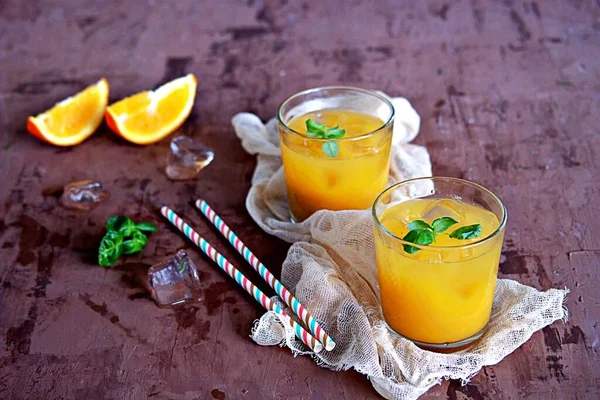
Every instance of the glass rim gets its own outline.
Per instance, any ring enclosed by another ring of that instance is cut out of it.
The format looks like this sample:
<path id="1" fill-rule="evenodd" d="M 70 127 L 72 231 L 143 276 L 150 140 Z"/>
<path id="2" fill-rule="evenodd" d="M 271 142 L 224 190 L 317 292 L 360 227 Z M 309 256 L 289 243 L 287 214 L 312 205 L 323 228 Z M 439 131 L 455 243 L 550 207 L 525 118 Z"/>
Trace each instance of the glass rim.
<path id="1" fill-rule="evenodd" d="M 399 182 L 387 188 L 381 193 L 376 198 L 371 209 L 372 216 L 377 227 L 387 235 L 402 243 L 418 248 L 422 250 L 435 251 L 466 249 L 478 246 L 490 241 L 490 240 L 498 235 L 504 230 L 507 220 L 507 211 L 505 206 L 501 199 L 493 192 L 480 184 L 467 180 L 458 178 L 441 176 L 434 176 L 430 177 L 425 177 L 415 178 Z M 470 185 L 482 190 L 490 195 L 501 206 L 502 212 L 502 218 L 497 229 L 488 235 L 474 242 L 462 245 L 452 246 L 435 246 L 421 245 L 405 241 L 391 232 L 383 226 L 377 215 L 376 208 L 382 197 L 389 192 L 394 190 L 403 185 L 413 182 L 426 180 L 444 180 L 462 184 Z"/>
<path id="2" fill-rule="evenodd" d="M 332 139 L 322 138 L 314 138 L 290 128 L 283 120 L 281 115 L 283 107 L 294 98 L 325 90 L 332 90 L 332 89 L 353 91 L 373 96 L 381 100 L 388 105 L 391 111 L 390 118 L 376 129 L 360 135 L 351 137 L 343 137 L 334 140 L 343 142 L 345 141 L 360 140 L 374 135 L 391 125 L 395 117 L 395 109 L 390 99 L 385 96 L 380 94 L 375 91 L 351 86 L 322 86 L 320 87 L 312 88 L 298 92 L 286 98 L 279 106 L 276 113 L 277 122 L 283 126 L 287 131 L 303 138 L 319 142 L 329 141 Z"/>

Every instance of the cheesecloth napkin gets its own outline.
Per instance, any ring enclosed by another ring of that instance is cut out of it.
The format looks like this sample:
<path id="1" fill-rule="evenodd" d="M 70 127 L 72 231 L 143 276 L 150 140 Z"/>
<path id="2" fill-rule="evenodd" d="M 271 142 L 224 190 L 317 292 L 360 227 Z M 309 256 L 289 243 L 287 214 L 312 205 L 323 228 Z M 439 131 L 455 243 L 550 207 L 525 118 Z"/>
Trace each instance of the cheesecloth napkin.
<path id="1" fill-rule="evenodd" d="M 490 323 L 481 340 L 467 349 L 450 354 L 435 353 L 420 349 L 411 342 L 391 334 L 386 327 L 381 314 L 371 216 L 369 211 L 319 211 L 301 223 L 290 223 L 276 124 L 273 118 L 265 126 L 255 114 L 241 113 L 233 117 L 232 124 L 246 151 L 257 156 L 257 165 L 246 202 L 250 215 L 263 230 L 293 244 L 282 267 L 281 281 L 315 317 L 336 343 L 335 349 L 314 354 L 296 338 L 285 317 L 269 311 L 258 320 L 252 330 L 251 336 L 257 344 L 287 346 L 295 354 L 311 354 L 320 366 L 336 370 L 354 369 L 368 377 L 376 390 L 386 399 L 415 399 L 443 379 L 461 379 L 464 384 L 484 366 L 496 364 L 531 337 L 533 333 L 559 319 L 567 319 L 567 312 L 563 305 L 567 291 L 554 289 L 542 292 L 512 280 L 498 279 Z M 394 129 L 390 183 L 422 176 L 431 176 L 431 163 L 426 148 L 408 143 L 418 135 L 420 117 L 405 98 L 392 98 L 396 114 Z M 287 309 L 278 297 L 272 299 Z"/>

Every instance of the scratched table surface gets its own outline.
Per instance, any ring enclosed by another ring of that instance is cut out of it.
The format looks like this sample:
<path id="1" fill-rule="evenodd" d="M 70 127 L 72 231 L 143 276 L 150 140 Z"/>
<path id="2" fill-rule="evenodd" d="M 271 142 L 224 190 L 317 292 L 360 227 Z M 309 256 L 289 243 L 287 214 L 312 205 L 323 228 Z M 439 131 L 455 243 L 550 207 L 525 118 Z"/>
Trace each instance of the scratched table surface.
<path id="1" fill-rule="evenodd" d="M 250 326 L 263 312 L 257 304 L 162 221 L 157 211 L 161 204 L 171 205 L 255 281 L 259 279 L 187 202 L 200 196 L 206 199 L 267 265 L 278 273 L 289 245 L 261 232 L 243 206 L 256 159 L 244 152 L 229 123 L 236 112 L 251 111 L 268 120 L 285 97 L 306 88 L 335 84 L 354 85 L 408 97 L 423 118 L 418 143 L 429 147 L 435 173 L 478 181 L 497 192 L 507 205 L 510 217 L 499 275 L 542 289 L 569 287 L 569 322 L 558 322 L 533 335 L 529 341 L 497 365 L 486 367 L 465 386 L 448 380 L 430 390 L 424 398 L 474 399 L 489 398 L 591 399 L 600 397 L 600 201 L 600 4 L 596 1 L 467 1 L 347 2 L 175 1 L 122 2 L 32 1 L 0 1 L 0 393 L 0 399 L 66 398 L 251 399 L 351 399 L 378 398 L 367 379 L 355 371 L 335 372 L 320 368 L 308 357 L 293 357 L 287 349 L 257 346 L 249 337 Z M 111 102 L 190 72 L 199 78 L 194 111 L 179 132 L 201 140 L 215 150 L 217 159 L 192 182 L 171 182 L 163 174 L 169 140 L 139 148 L 115 137 L 105 126 L 80 146 L 62 149 L 42 143 L 25 132 L 26 119 L 105 76 L 111 84 Z M 189 249 L 201 271 L 203 302 L 177 310 L 156 308 L 140 281 L 148 267 L 181 248 Z M 120 213 L 161 226 L 141 254 L 127 257 L 113 270 L 96 266 L 96 251 L 107 218 Z M 89 213 L 64 209 L 49 189 L 79 179 L 98 179 L 111 193 L 110 199 Z"/>

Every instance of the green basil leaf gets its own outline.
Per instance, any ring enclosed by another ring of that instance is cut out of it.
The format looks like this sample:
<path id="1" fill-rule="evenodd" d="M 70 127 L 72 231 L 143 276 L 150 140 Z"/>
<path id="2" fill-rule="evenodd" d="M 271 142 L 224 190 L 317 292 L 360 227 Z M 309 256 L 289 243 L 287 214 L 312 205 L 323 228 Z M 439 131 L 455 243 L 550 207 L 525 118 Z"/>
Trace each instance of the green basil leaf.
<path id="1" fill-rule="evenodd" d="M 123 253 L 127 255 L 135 253 L 140 251 L 141 249 L 137 242 L 132 239 L 130 239 L 123 242 Z"/>
<path id="2" fill-rule="evenodd" d="M 345 129 L 341 129 L 337 126 L 333 128 L 329 128 L 325 133 L 326 138 L 335 139 L 340 138 L 346 135 L 346 131 Z"/>
<path id="3" fill-rule="evenodd" d="M 422 229 L 432 229 L 432 227 L 426 222 L 422 220 L 414 220 L 416 221 L 412 221 L 408 226 L 408 228 L 410 231 Z"/>
<path id="4" fill-rule="evenodd" d="M 404 237 L 403 240 L 413 243 L 415 243 L 418 235 L 418 229 L 417 229 L 409 231 Z"/>
<path id="5" fill-rule="evenodd" d="M 323 142 L 322 148 L 324 153 L 328 156 L 332 158 L 336 157 L 338 155 L 339 151 L 339 147 L 336 141 L 328 141 L 324 143 Z"/>
<path id="6" fill-rule="evenodd" d="M 98 261 L 99 265 L 104 266 L 113 266 L 122 254 L 123 250 L 123 238 L 121 234 L 113 230 L 109 230 L 103 238 L 100 244 L 99 248 L 98 257 Z"/>
<path id="7" fill-rule="evenodd" d="M 408 245 L 405 244 L 404 246 L 403 244 L 403 248 L 406 253 L 411 254 L 417 253 L 420 249 L 414 246 Z"/>
<path id="8" fill-rule="evenodd" d="M 127 218 L 118 228 L 117 231 L 124 237 L 128 237 L 138 230 L 136 227 L 136 225 L 131 219 Z"/>
<path id="9" fill-rule="evenodd" d="M 437 233 L 442 233 L 446 231 L 449 227 L 458 223 L 459 222 L 450 217 L 440 217 L 442 218 L 438 218 L 433 221 L 432 226 L 433 230 Z"/>
<path id="10" fill-rule="evenodd" d="M 480 236 L 482 229 L 481 224 L 475 224 L 473 225 L 465 226 L 457 229 L 449 235 L 450 237 L 462 240 L 471 239 Z"/>
<path id="11" fill-rule="evenodd" d="M 148 239 L 143 233 L 139 231 L 134 231 L 132 238 L 123 242 L 123 254 L 130 254 L 135 253 L 140 251 L 144 248 L 147 243 Z"/>
<path id="12" fill-rule="evenodd" d="M 136 228 L 141 231 L 146 232 L 155 232 L 159 229 L 156 226 L 149 222 L 141 222 L 136 224 L 135 223 Z"/>
<path id="13" fill-rule="evenodd" d="M 433 233 L 431 230 L 427 230 L 423 229 L 425 230 L 418 230 L 418 234 L 416 238 L 415 244 L 424 245 L 430 245 L 433 241 L 434 238 Z"/>
<path id="14" fill-rule="evenodd" d="M 415 229 L 408 232 L 403 239 L 405 241 L 421 245 L 428 245 L 432 243 L 434 239 L 434 232 L 429 229 Z M 403 245 L 404 251 L 410 254 L 414 254 L 420 250 L 419 248 L 405 244 Z"/>
<path id="15" fill-rule="evenodd" d="M 326 125 L 317 123 L 313 120 L 309 118 L 306 122 L 307 131 L 307 135 L 315 137 L 324 137 L 325 135 L 326 129 Z"/>
<path id="16" fill-rule="evenodd" d="M 178 264 L 178 271 L 181 275 L 182 274 L 184 273 L 186 268 L 186 264 L 184 260 L 180 260 L 180 262 Z"/>
<path id="17" fill-rule="evenodd" d="M 129 220 L 128 216 L 119 215 L 118 216 L 114 216 L 108 219 L 106 226 L 106 230 L 109 231 L 118 231 L 125 221 Z"/>
<path id="18" fill-rule="evenodd" d="M 148 240 L 148 238 L 145 234 L 140 231 L 136 231 L 133 236 L 133 238 L 139 242 L 142 246 L 143 247 L 147 244 Z"/>
<path id="19" fill-rule="evenodd" d="M 404 236 L 403 240 L 413 243 L 416 239 L 418 232 L 417 230 L 411 230 Z M 416 247 L 404 244 L 403 248 L 406 253 L 413 254 L 419 251 L 420 249 Z"/>

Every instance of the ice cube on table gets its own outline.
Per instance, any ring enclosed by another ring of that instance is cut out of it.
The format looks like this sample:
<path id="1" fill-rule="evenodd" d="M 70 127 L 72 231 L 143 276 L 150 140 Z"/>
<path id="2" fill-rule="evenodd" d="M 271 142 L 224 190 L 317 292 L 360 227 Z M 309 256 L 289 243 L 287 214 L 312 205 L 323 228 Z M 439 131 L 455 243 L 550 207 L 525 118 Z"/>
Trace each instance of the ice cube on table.
<path id="1" fill-rule="evenodd" d="M 151 288 L 152 296 L 156 303 L 160 306 L 171 306 L 200 301 L 201 297 L 201 284 L 197 268 L 185 251 L 179 250 L 176 255 L 150 267 L 148 271 L 148 280 Z"/>
<path id="2" fill-rule="evenodd" d="M 100 182 L 89 180 L 82 180 L 69 183 L 64 187 L 61 199 L 61 203 L 64 207 L 74 209 L 85 211 L 90 211 L 102 202 L 108 199 L 110 195 L 108 191 L 105 190 Z"/>
<path id="3" fill-rule="evenodd" d="M 422 218 L 430 223 L 434 220 L 438 218 L 445 217 L 450 217 L 456 220 L 456 221 L 460 221 L 460 212 L 457 208 L 456 200 L 445 198 L 435 200 L 428 208 L 426 208 L 423 212 Z"/>
<path id="4" fill-rule="evenodd" d="M 170 151 L 167 160 L 167 164 L 165 172 L 169 179 L 174 180 L 187 180 L 195 178 L 201 170 L 210 164 L 214 158 L 214 151 L 195 139 L 185 136 L 180 136 L 173 139 L 170 144 Z"/>

